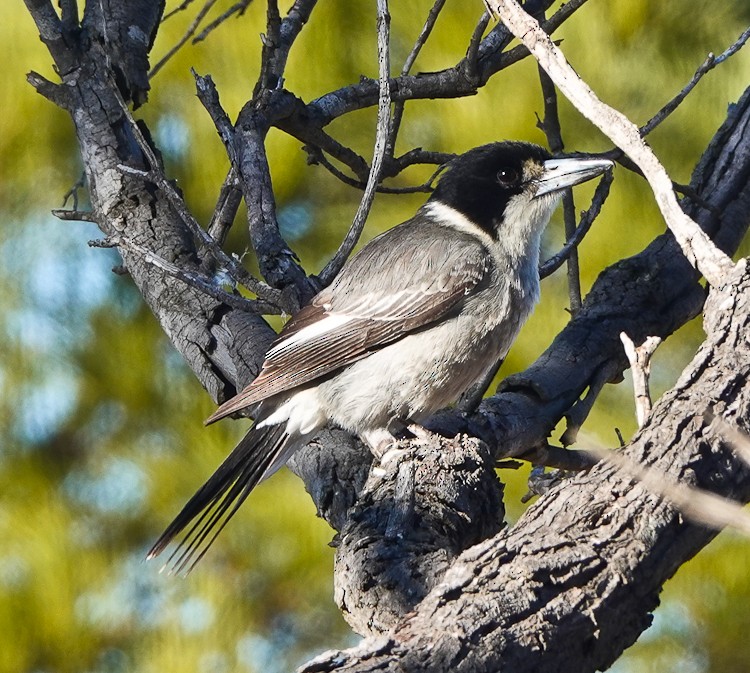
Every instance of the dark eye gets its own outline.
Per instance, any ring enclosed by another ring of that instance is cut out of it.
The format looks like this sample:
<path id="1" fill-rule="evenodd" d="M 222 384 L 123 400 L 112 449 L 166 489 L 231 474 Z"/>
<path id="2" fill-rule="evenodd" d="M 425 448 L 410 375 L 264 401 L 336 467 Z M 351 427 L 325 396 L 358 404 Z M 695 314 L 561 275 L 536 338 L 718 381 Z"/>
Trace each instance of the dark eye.
<path id="1" fill-rule="evenodd" d="M 510 167 L 503 167 L 497 173 L 497 180 L 500 185 L 506 187 L 514 186 L 520 182 L 520 173 L 518 169 Z"/>

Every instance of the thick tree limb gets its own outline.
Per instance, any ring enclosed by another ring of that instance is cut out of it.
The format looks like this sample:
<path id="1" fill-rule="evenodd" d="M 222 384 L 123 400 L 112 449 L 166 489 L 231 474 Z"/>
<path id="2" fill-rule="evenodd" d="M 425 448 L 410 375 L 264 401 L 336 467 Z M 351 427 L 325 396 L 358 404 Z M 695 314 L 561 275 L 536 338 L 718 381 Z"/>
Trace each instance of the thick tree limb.
<path id="1" fill-rule="evenodd" d="M 108 66 L 111 56 L 96 39 L 82 42 L 80 35 L 68 37 L 65 53 L 55 41 L 55 61 L 68 63 L 69 73 L 61 71 L 68 110 L 74 122 L 81 149 L 95 219 L 106 236 L 126 235 L 129 240 L 152 251 L 155 255 L 190 272 L 198 273 L 200 264 L 190 232 L 166 198 L 140 177 L 124 174 L 120 167 L 123 163 L 143 172 L 150 170 L 120 104 L 121 93 Z M 235 310 L 173 278 L 132 251 L 123 248 L 121 252 L 125 266 L 164 330 L 189 363 L 203 385 L 215 399 L 224 399 L 233 394 L 237 383 L 250 381 L 258 371 L 259 361 L 273 337 L 273 332 L 259 316 Z M 38 26 L 48 27 L 47 2 L 27 5 Z M 89 14 L 84 14 L 84 28 L 95 32 L 96 24 L 88 26 Z M 150 34 L 157 26 L 143 26 L 144 33 Z M 146 67 L 147 61 L 140 59 L 141 66 Z"/>
<path id="2" fill-rule="evenodd" d="M 700 312 L 705 296 L 695 271 L 680 252 L 672 235 L 664 234 L 637 256 L 620 262 L 603 272 L 584 302 L 582 310 L 556 338 L 548 350 L 525 373 L 506 379 L 499 393 L 485 400 L 474 414 L 462 415 L 450 411 L 433 419 L 430 426 L 452 435 L 463 431 L 485 439 L 496 459 L 512 456 L 535 456 L 537 447 L 546 447 L 548 436 L 558 422 L 590 388 L 596 389 L 608 380 L 614 380 L 629 366 L 618 335 L 625 330 L 636 342 L 654 334 L 665 337 Z M 725 251 L 735 250 L 750 222 L 750 93 L 749 89 L 716 135 L 697 168 L 691 185 L 712 210 L 686 203 L 686 207 Z M 300 451 L 290 464 L 297 472 L 299 464 L 306 466 L 300 473 L 314 498 L 321 514 L 335 527 L 348 517 L 335 507 L 357 500 L 357 485 L 363 482 L 371 461 L 363 452 L 358 475 L 350 484 L 338 481 L 336 451 L 320 445 Z M 397 602 L 417 576 L 430 577 L 426 568 L 419 565 L 419 558 L 427 559 L 424 542 L 417 548 L 410 548 L 407 539 L 397 553 L 389 541 L 390 553 L 412 558 L 412 575 L 403 575 L 399 584 L 392 575 L 389 584 Z M 367 600 L 355 586 L 350 593 L 359 593 L 361 615 L 355 614 L 352 602 L 348 601 L 346 617 L 357 629 L 369 623 L 368 633 L 381 633 L 389 627 L 367 621 L 384 595 L 381 586 Z M 356 586 L 377 586 L 376 577 L 367 575 L 367 564 L 336 556 L 342 567 L 358 567 L 362 570 Z M 429 497 L 464 502 L 473 496 L 467 490 L 448 494 L 435 492 Z M 439 539 L 439 534 L 420 527 L 423 537 Z M 345 452 L 348 475 L 352 475 L 352 453 Z M 583 409 L 588 409 L 596 395 L 589 392 Z M 357 553 L 357 540 L 350 540 L 349 549 Z M 467 531 L 481 522 L 467 521 Z M 571 427 L 582 423 L 584 418 L 576 418 Z M 310 471 L 311 464 L 323 468 L 319 471 Z M 330 499 L 329 493 L 337 493 L 337 500 Z M 368 537 L 368 547 L 376 543 Z"/>
<path id="3" fill-rule="evenodd" d="M 604 463 L 554 489 L 530 508 L 514 527 L 465 551 L 423 601 L 387 637 L 371 638 L 352 650 L 327 653 L 299 669 L 304 673 L 332 671 L 413 673 L 419 671 L 451 670 L 475 673 L 503 671 L 544 673 L 563 670 L 586 672 L 607 669 L 649 624 L 662 586 L 678 567 L 713 538 L 717 531 L 687 522 L 674 507 L 650 493 L 644 485 Z M 708 338 L 673 390 L 660 399 L 648 422 L 625 451 L 627 456 L 684 484 L 694 485 L 743 503 L 750 501 L 750 469 L 735 457 L 727 442 L 703 420 L 703 410 L 710 406 L 731 423 L 747 431 L 750 426 L 750 343 L 746 337 L 750 326 L 750 276 L 741 264 L 723 289 L 714 289 L 706 308 Z"/>

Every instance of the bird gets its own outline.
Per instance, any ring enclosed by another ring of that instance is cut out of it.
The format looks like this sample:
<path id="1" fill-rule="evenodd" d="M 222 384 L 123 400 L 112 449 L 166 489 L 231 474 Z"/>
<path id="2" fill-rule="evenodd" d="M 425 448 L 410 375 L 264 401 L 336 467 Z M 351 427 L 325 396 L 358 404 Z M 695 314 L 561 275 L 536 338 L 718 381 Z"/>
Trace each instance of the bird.
<path id="1" fill-rule="evenodd" d="M 608 159 L 575 156 L 555 157 L 540 145 L 508 140 L 475 147 L 450 161 L 425 204 L 409 219 L 374 238 L 349 259 L 334 280 L 286 323 L 266 354 L 259 374 L 244 390 L 218 408 L 205 422 L 210 423 L 242 411 L 253 417 L 254 423 L 242 440 L 188 502 L 147 553 L 149 560 L 159 555 L 182 533 L 183 537 L 164 566 L 178 573 L 192 570 L 254 487 L 283 466 L 295 451 L 329 423 L 360 437 L 376 457 L 383 457 L 400 432 L 419 429 L 424 419 L 455 402 L 464 392 L 498 367 L 539 298 L 540 239 L 564 190 L 613 169 Z"/>

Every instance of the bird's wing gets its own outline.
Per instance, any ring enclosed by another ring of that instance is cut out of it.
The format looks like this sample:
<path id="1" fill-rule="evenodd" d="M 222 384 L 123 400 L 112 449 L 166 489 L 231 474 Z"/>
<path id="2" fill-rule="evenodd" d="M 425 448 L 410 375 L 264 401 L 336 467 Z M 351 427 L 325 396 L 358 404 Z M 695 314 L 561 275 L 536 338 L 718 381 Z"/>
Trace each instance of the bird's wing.
<path id="1" fill-rule="evenodd" d="M 428 237 L 421 234 L 416 221 L 410 221 L 375 239 L 350 261 L 331 286 L 318 295 L 286 324 L 268 352 L 259 376 L 238 395 L 221 406 L 206 422 L 211 423 L 261 400 L 325 376 L 414 331 L 427 326 L 458 308 L 464 298 L 478 287 L 487 274 L 487 250 L 477 238 L 440 226 L 438 237 L 433 230 Z M 392 251 L 394 245 L 402 246 L 394 266 Z M 385 235 L 390 238 L 384 246 Z"/>

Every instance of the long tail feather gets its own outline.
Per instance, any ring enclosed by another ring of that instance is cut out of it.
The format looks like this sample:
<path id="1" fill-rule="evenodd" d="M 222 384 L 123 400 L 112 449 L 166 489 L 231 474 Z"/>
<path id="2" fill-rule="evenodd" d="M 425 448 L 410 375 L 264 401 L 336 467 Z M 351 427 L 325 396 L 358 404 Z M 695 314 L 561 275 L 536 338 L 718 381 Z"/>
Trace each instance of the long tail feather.
<path id="1" fill-rule="evenodd" d="M 171 573 L 188 574 L 206 553 L 215 539 L 255 486 L 270 474 L 269 470 L 284 462 L 282 455 L 288 450 L 289 439 L 283 424 L 259 428 L 252 428 L 206 482 L 192 497 L 148 552 L 147 559 L 152 559 L 164 552 L 178 535 L 187 529 L 186 533 L 171 553 L 164 567 Z"/>

